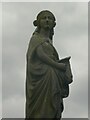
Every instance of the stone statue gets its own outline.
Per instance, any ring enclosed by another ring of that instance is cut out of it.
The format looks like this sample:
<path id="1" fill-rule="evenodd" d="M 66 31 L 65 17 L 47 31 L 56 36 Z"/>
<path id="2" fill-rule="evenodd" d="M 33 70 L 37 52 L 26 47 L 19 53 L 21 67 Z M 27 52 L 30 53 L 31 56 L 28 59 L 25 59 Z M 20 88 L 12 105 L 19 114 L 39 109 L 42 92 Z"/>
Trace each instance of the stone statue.
<path id="1" fill-rule="evenodd" d="M 71 58 L 69 57 L 62 59 L 60 59 L 56 50 L 54 46 L 53 47 L 53 42 L 54 28 L 56 24 L 55 20 L 55 16 L 50 11 L 46 10 L 43 10 L 45 11 L 41 11 L 37 16 L 37 18 L 33 23 L 35 27 L 36 25 L 36 29 L 32 36 L 28 47 L 27 54 L 27 62 L 26 81 L 26 118 L 52 118 L 60 119 L 64 108 L 63 105 L 63 98 L 64 98 L 68 97 L 69 93 L 69 85 L 72 81 L 72 76 L 69 59 Z"/>

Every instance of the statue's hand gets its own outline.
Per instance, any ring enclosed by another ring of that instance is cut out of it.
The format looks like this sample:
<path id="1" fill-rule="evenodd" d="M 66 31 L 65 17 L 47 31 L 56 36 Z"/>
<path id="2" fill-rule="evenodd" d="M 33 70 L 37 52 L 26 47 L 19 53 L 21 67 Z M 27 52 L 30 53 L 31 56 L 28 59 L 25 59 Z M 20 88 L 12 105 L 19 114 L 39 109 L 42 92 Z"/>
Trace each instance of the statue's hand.
<path id="1" fill-rule="evenodd" d="M 58 63 L 60 64 L 58 66 L 60 70 L 66 71 L 66 64 L 62 63 Z"/>

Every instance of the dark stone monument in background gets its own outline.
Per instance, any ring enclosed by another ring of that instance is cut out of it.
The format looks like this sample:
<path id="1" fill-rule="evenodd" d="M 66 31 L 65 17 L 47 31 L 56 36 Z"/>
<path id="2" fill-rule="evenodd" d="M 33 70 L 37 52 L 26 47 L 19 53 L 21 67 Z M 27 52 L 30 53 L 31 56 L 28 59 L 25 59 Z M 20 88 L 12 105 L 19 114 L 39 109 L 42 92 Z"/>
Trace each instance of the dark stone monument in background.
<path id="1" fill-rule="evenodd" d="M 60 119 L 63 111 L 64 110 L 63 99 L 69 96 L 69 85 L 72 81 L 72 74 L 70 66 L 70 61 L 69 63 L 70 57 L 67 57 L 63 59 L 59 58 L 59 56 L 53 44 L 53 42 L 54 28 L 56 24 L 55 20 L 56 22 L 55 16 L 50 11 L 46 10 L 42 11 L 37 15 L 37 18 L 33 23 L 36 28 L 30 40 L 30 42 L 28 48 L 26 58 L 27 56 L 26 83 L 26 118 L 52 118 Z"/>

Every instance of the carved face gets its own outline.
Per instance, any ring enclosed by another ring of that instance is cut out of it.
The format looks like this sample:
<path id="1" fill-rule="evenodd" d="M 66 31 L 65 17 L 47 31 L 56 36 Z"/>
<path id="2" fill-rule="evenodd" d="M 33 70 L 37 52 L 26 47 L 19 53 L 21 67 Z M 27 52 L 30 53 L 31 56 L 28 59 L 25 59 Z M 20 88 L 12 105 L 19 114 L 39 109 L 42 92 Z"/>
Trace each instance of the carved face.
<path id="1" fill-rule="evenodd" d="M 52 29 L 53 28 L 55 23 L 53 18 L 51 14 L 47 12 L 46 13 L 41 16 L 43 17 L 41 17 L 39 22 L 39 26 L 44 29 Z"/>

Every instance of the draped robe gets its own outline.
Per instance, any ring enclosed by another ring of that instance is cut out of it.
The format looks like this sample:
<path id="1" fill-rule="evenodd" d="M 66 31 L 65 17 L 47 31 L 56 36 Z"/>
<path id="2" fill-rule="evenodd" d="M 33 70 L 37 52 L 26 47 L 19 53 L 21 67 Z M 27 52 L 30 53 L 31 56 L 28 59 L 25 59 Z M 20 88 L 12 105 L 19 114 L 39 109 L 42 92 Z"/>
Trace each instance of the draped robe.
<path id="1" fill-rule="evenodd" d="M 47 56 L 54 60 L 55 61 L 59 61 L 59 57 L 57 52 L 53 45 L 47 40 L 42 37 L 37 33 L 35 33 L 32 37 L 30 41 L 27 53 L 27 63 L 26 80 L 26 118 L 60 118 L 61 114 L 63 110 L 63 97 L 62 92 L 63 94 L 63 82 L 62 82 L 65 78 L 64 72 L 61 71 L 55 68 L 50 65 L 47 64 L 41 60 L 38 56 L 36 51 L 40 44 L 41 45 L 42 45 L 43 50 Z M 67 89 L 69 90 L 69 88 L 67 83 Z M 66 94 L 69 94 L 69 92 L 68 90 L 68 93 Z"/>

